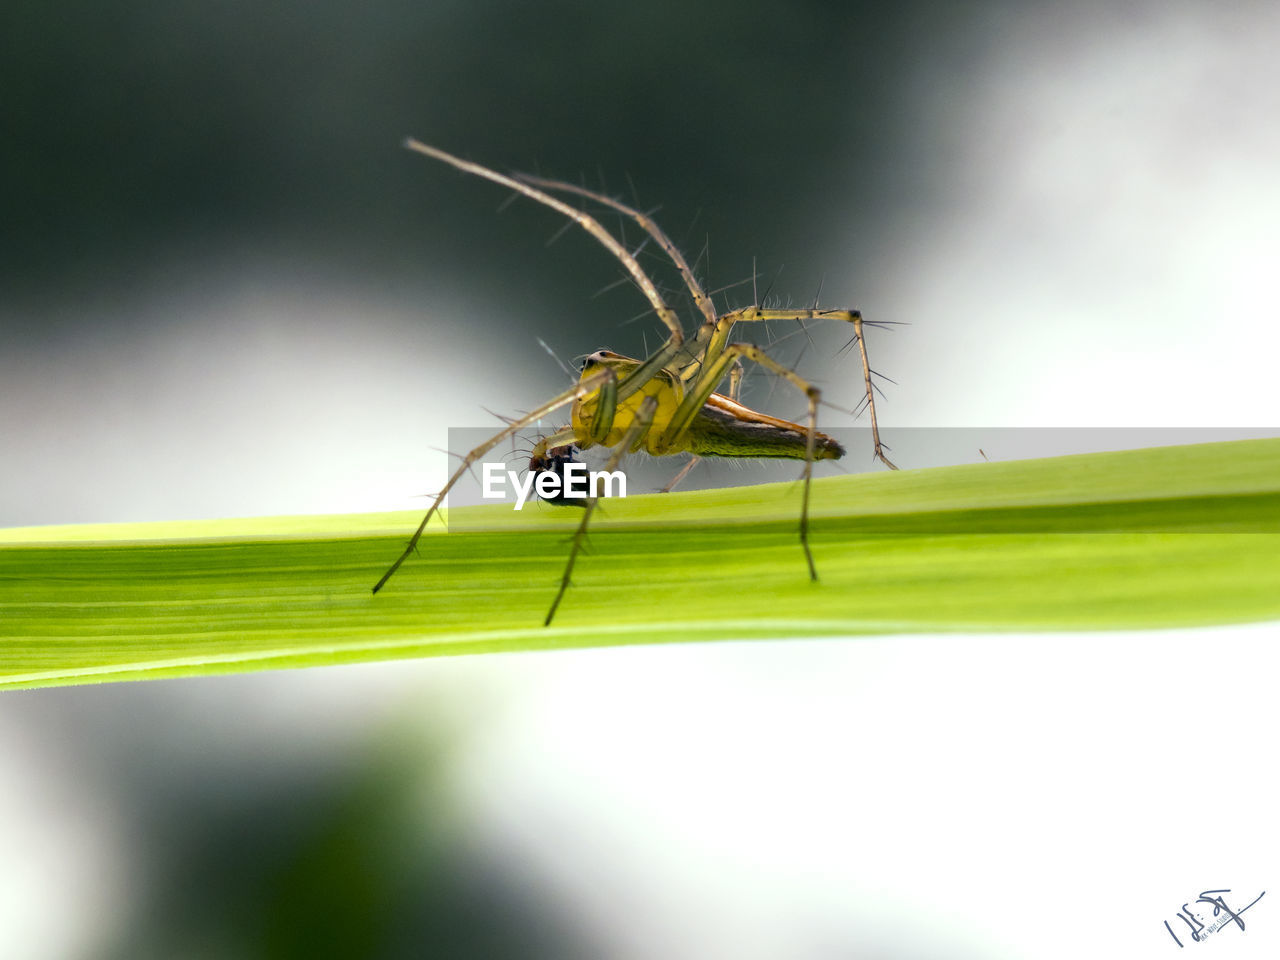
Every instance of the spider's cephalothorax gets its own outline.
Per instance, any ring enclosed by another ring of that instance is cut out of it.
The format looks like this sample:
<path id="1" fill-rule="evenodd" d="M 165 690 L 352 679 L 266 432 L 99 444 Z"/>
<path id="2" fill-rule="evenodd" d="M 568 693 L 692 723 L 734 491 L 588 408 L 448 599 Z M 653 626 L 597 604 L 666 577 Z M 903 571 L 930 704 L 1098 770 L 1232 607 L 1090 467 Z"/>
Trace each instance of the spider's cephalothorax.
<path id="1" fill-rule="evenodd" d="M 604 387 L 573 403 L 571 421 L 577 446 L 585 450 L 596 444 L 614 446 L 635 417 L 645 397 L 653 397 L 657 403 L 651 424 L 636 447 L 656 456 L 689 453 L 697 457 L 805 459 L 809 433 L 806 427 L 790 421 L 762 414 L 721 393 L 711 393 L 695 411 L 692 422 L 681 432 L 670 428 L 685 396 L 682 378 L 664 370 L 626 400 L 614 405 L 607 434 L 594 427 L 609 402 L 610 388 Z M 602 349 L 586 358 L 580 375 L 584 381 L 606 369 L 617 382 L 642 365 L 641 361 Z M 813 459 L 839 459 L 847 452 L 835 439 L 816 430 Z"/>

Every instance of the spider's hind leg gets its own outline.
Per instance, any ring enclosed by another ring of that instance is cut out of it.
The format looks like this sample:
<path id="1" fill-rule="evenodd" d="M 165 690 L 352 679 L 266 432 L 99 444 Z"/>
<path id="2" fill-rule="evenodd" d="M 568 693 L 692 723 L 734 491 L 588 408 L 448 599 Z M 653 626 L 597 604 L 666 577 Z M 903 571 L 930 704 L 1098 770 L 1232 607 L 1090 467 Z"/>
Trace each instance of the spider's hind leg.
<path id="1" fill-rule="evenodd" d="M 806 396 L 808 408 L 807 424 L 804 428 L 804 449 L 803 492 L 799 536 L 811 579 L 818 580 L 816 568 L 808 542 L 808 516 L 813 463 L 818 457 L 817 411 L 821 396 L 820 389 L 755 346 L 743 343 L 733 343 L 723 346 L 715 360 L 703 367 L 698 380 L 684 397 L 679 407 L 669 421 L 658 443 L 659 448 L 670 448 L 688 435 L 698 413 L 714 392 L 714 388 L 726 374 L 730 365 L 748 360 L 784 378 Z M 796 457 L 794 452 L 778 454 L 775 440 L 768 444 L 775 451 L 765 455 Z"/>
<path id="2" fill-rule="evenodd" d="M 757 322 L 773 320 L 833 319 L 852 324 L 861 362 L 866 401 L 873 438 L 873 456 L 891 469 L 899 469 L 887 456 L 879 434 L 872 379 L 863 330 L 864 323 L 861 313 L 855 310 L 789 309 L 768 309 L 757 307 L 749 307 L 723 314 L 713 325 L 705 325 L 698 337 L 707 341 L 704 363 L 711 364 L 727 347 L 727 341 L 733 326 L 739 322 Z"/>

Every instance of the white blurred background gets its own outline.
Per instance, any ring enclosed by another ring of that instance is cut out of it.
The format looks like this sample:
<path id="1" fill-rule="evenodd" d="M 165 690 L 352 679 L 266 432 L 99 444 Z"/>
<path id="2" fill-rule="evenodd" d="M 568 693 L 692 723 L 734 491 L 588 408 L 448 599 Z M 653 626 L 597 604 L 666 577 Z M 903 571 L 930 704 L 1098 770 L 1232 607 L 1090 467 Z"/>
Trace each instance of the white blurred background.
<path id="1" fill-rule="evenodd" d="M 18 4 L 0 43 L 9 110 L 0 306 L 0 524 L 9 525 L 416 508 L 445 475 L 445 430 L 530 407 L 564 378 L 535 337 L 564 354 L 642 347 L 641 300 L 624 287 L 592 299 L 618 272 L 588 239 L 556 234 L 554 217 L 490 189 L 398 149 L 408 133 L 484 162 L 632 189 L 692 254 L 709 242 L 708 285 L 749 278 L 753 256 L 778 298 L 861 308 L 868 317 L 910 324 L 871 334 L 875 365 L 893 378 L 880 418 L 891 443 L 895 427 L 1211 426 L 1274 429 L 1280 134 L 1280 12 L 1272 5 L 1188 3 L 752 4 L 344 6 L 59 8 Z M 1042 957 L 1171 955 L 1167 919 L 1191 950 L 1273 957 L 1280 917 L 1265 896 L 1237 929 L 1193 945 L 1174 914 L 1201 890 L 1231 888 L 1244 904 L 1275 880 L 1277 792 L 1270 769 L 1276 627 L 1258 626 L 1139 634 L 906 637 L 665 647 L 489 657 L 3 694 L 0 719 L 0 944 L 6 957 L 189 956 Z M 802 361 L 838 404 L 856 402 L 837 359 L 812 353 Z"/>

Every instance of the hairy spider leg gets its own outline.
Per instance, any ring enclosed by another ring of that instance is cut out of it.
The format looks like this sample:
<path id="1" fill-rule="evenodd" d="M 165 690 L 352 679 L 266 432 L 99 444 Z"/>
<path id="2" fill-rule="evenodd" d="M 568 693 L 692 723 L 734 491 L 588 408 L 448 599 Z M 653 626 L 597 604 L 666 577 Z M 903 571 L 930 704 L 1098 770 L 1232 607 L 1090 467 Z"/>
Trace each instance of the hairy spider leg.
<path id="1" fill-rule="evenodd" d="M 651 426 L 653 416 L 659 402 L 654 395 L 646 395 L 629 426 L 615 445 L 611 455 L 604 468 L 606 473 L 615 471 L 624 455 L 640 442 L 642 436 Z M 573 538 L 570 554 L 558 590 L 545 619 L 544 626 L 549 626 L 570 584 L 572 572 L 591 517 L 599 500 L 593 488 L 587 499 L 584 513 Z"/>
<path id="2" fill-rule="evenodd" d="M 624 267 L 641 290 L 668 331 L 668 338 L 662 347 L 618 386 L 619 399 L 624 399 L 635 392 L 679 354 L 685 341 L 685 334 L 677 315 L 665 302 L 654 284 L 631 253 L 594 217 L 529 184 L 472 162 L 465 160 L 409 137 L 404 143 L 408 149 L 449 164 L 462 171 L 510 188 L 562 214 L 578 224 L 607 249 Z"/>
<path id="3" fill-rule="evenodd" d="M 899 469 L 887 457 L 879 435 L 871 373 L 863 332 L 863 319 L 859 311 L 851 310 L 789 309 L 766 309 L 758 307 L 749 307 L 727 313 L 718 318 L 713 325 L 704 324 L 697 334 L 696 341 L 707 343 L 703 358 L 703 364 L 712 365 L 725 346 L 732 329 L 738 322 L 759 322 L 773 320 L 834 319 L 852 324 L 859 351 L 868 406 L 874 448 L 873 455 L 891 469 Z"/>
<path id="4" fill-rule="evenodd" d="M 684 257 L 667 235 L 649 216 L 611 197 L 568 182 L 553 180 L 526 174 L 520 174 L 516 177 L 524 183 L 555 191 L 572 193 L 587 198 L 618 211 L 634 220 L 658 244 L 675 266 L 683 279 L 698 309 L 708 321 L 715 322 L 716 314 L 710 298 L 701 287 Z"/>
<path id="5" fill-rule="evenodd" d="M 558 409 L 579 399 L 585 394 L 597 390 L 607 382 L 616 382 L 616 373 L 606 369 L 584 377 L 568 389 L 524 416 L 511 421 L 506 427 L 484 443 L 469 452 L 441 490 L 436 495 L 429 509 L 402 553 L 372 588 L 372 592 L 376 594 L 414 551 L 431 518 L 439 509 L 448 493 L 475 462 L 504 440 L 521 430 Z"/>

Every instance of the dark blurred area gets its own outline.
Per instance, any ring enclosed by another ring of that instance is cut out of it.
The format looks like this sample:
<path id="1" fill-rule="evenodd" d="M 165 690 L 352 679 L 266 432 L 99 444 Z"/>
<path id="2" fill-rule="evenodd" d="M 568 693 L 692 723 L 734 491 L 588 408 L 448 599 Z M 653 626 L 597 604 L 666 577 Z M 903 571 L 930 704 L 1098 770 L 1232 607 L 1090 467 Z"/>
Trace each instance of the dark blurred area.
<path id="1" fill-rule="evenodd" d="M 0 88 L 4 89 L 0 279 L 8 300 L 127 297 L 181 262 L 281 250 L 332 275 L 373 287 L 416 290 L 464 268 L 517 304 L 544 296 L 570 312 L 618 269 L 578 236 L 550 254 L 529 247 L 529 232 L 509 223 L 530 221 L 549 238 L 560 227 L 552 214 L 520 204 L 497 222 L 502 192 L 405 153 L 399 144 L 409 134 L 499 169 L 535 170 L 630 195 L 646 208 L 660 204 L 666 229 L 695 254 L 710 237 L 709 287 L 748 278 L 753 256 L 767 275 L 787 263 L 785 292 L 807 299 L 832 269 L 867 280 L 864 263 L 801 262 L 832 236 L 860 235 L 869 261 L 875 253 L 877 220 L 887 208 L 900 211 L 930 189 L 928 158 L 901 159 L 916 121 L 908 107 L 920 84 L 945 83 L 948 65 L 979 53 L 1004 5 L 984 3 L 979 33 L 967 4 L 790 3 L 407 3 L 328 3 L 7 4 L 0 44 Z M 830 221 L 829 196 L 854 197 L 868 228 Z M 602 312 L 582 307 L 576 323 L 598 331 Z M 41 335 L 38 311 L 28 314 L 26 335 Z"/>
<path id="2" fill-rule="evenodd" d="M 103 862 L 94 843 L 79 852 L 79 880 L 97 888 L 93 895 L 67 891 L 67 931 L 40 942 L 0 921 L 0 944 L 21 949 L 15 956 L 66 956 L 59 944 L 89 940 L 75 956 L 109 960 L 181 957 L 246 958 L 589 957 L 585 936 L 508 862 L 499 862 L 475 841 L 475 819 L 460 805 L 456 783 L 459 749 L 485 718 L 440 685 L 425 707 L 398 682 L 425 671 L 372 668 L 346 676 L 362 693 L 343 688 L 342 671 L 303 674 L 288 684 L 283 675 L 196 679 L 156 684 L 119 684 L 6 695 L 3 714 L 39 728 L 42 743 L 62 746 L 44 765 L 63 774 L 68 795 L 49 812 L 69 831 L 93 829 L 121 841 L 120 857 Z M 102 899 L 119 901 L 107 917 Z M 30 862 L 27 869 L 38 874 L 48 865 Z"/>
<path id="3" fill-rule="evenodd" d="M 464 827 L 444 782 L 443 748 L 386 729 L 377 731 L 349 768 L 312 772 L 308 778 L 282 783 L 274 777 L 249 778 L 230 790 L 206 783 L 199 792 L 163 773 L 149 777 L 155 792 L 132 807 L 141 815 L 135 828 L 146 835 L 148 881 L 137 893 L 135 912 L 120 941 L 100 956 L 122 960 L 184 956 L 243 958 L 418 958 L 425 954 L 484 958 L 589 956 L 569 927 L 519 887 L 500 865 L 477 858 L 460 835 Z"/>

